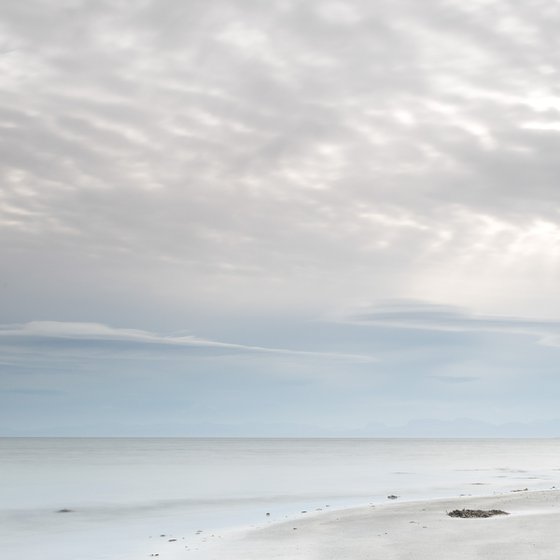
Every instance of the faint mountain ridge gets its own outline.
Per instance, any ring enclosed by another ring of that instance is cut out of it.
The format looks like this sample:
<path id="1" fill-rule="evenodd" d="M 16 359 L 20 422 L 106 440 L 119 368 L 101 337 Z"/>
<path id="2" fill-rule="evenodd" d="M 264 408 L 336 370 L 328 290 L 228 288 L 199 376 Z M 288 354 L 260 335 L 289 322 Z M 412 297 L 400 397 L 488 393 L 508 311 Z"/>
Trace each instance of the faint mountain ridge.
<path id="1" fill-rule="evenodd" d="M 171 423 L 135 424 L 74 425 L 71 430 L 60 426 L 43 427 L 39 429 L 13 430 L 0 433 L 0 437 L 186 437 L 309 438 L 479 438 L 551 438 L 560 437 L 560 419 L 543 420 L 527 422 L 510 422 L 497 424 L 470 418 L 460 418 L 449 420 L 424 418 L 409 421 L 402 425 L 392 426 L 379 422 L 372 422 L 361 428 L 326 426 L 298 423 L 264 423 L 250 422 L 235 424 L 204 422 L 198 423 Z"/>

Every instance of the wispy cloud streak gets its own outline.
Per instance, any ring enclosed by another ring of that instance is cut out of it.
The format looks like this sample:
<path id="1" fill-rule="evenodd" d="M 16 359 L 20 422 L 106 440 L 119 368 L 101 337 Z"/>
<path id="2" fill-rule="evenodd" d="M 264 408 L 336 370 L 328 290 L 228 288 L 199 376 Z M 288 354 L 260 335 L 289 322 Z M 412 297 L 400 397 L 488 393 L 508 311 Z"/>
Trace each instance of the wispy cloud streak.
<path id="1" fill-rule="evenodd" d="M 63 340 L 80 341 L 124 342 L 147 346 L 153 345 L 192 348 L 204 348 L 258 354 L 266 354 L 355 361 L 375 361 L 374 357 L 368 355 L 309 351 L 229 343 L 201 338 L 193 335 L 163 334 L 136 329 L 116 328 L 104 324 L 79 322 L 35 321 L 20 325 L 0 325 L 0 338 L 16 340 L 18 339 L 39 340 L 59 339 Z"/>
<path id="2" fill-rule="evenodd" d="M 382 305 L 367 311 L 334 317 L 333 320 L 354 325 L 369 326 L 377 326 L 393 328 L 449 332 L 485 332 L 526 335 L 537 337 L 540 344 L 551 346 L 560 346 L 560 321 L 548 321 L 519 317 L 476 315 L 452 306 L 435 305 L 409 302 L 410 303 Z"/>

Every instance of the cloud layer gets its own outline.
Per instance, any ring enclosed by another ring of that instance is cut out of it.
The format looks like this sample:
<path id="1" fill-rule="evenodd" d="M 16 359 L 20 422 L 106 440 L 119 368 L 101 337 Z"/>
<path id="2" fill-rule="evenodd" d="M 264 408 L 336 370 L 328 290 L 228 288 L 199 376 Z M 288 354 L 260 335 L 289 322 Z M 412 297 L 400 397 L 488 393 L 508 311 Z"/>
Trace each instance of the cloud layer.
<path id="1" fill-rule="evenodd" d="M 112 302 L 127 291 L 139 298 L 164 284 L 170 301 L 210 305 L 218 298 L 223 306 L 314 308 L 402 296 L 505 311 L 509 305 L 528 315 L 532 305 L 546 315 L 545 299 L 553 296 L 560 246 L 557 144 L 560 100 L 556 95 L 556 8 L 541 3 L 479 2 L 467 6 L 460 2 L 333 2 L 211 3 L 167 1 L 132 3 L 30 2 L 2 7 L 2 110 L 0 114 L 3 186 L 0 201 L 0 227 L 9 270 L 30 276 L 40 264 L 45 283 L 61 283 L 61 275 L 45 269 L 64 269 L 70 283 L 86 291 L 101 282 Z M 33 297 L 41 307 L 49 304 L 11 277 L 7 297 Z"/>

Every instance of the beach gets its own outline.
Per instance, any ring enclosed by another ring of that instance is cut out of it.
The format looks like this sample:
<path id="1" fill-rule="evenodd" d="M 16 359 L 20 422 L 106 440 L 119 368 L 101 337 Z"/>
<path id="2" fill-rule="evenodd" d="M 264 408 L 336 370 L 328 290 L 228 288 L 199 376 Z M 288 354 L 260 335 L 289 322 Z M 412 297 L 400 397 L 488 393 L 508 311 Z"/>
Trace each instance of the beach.
<path id="1" fill-rule="evenodd" d="M 543 491 L 521 491 L 483 497 L 467 497 L 398 503 L 397 501 L 381 505 L 310 514 L 294 521 L 283 522 L 259 529 L 254 529 L 225 539 L 206 553 L 203 558 L 210 560 L 251 560 L 274 559 L 337 560 L 341 559 L 362 560 L 437 560 L 498 559 L 519 560 L 557 560 L 560 548 L 560 492 L 556 490 Z M 453 518 L 446 514 L 454 509 L 504 510 L 510 514 L 486 518 Z"/>

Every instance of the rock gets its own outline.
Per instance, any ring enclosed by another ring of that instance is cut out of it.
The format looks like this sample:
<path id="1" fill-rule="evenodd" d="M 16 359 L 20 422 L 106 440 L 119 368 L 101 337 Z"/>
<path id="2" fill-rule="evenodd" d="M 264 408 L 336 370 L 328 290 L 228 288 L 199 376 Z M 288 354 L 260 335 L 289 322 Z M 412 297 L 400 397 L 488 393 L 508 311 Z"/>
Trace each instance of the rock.
<path id="1" fill-rule="evenodd" d="M 454 510 L 446 514 L 451 517 L 466 518 L 486 518 L 498 515 L 509 515 L 509 513 L 502 510 L 481 510 L 464 509 L 460 510 Z"/>
<path id="2" fill-rule="evenodd" d="M 397 496 L 393 494 L 387 496 L 387 499 L 389 499 L 393 500 L 398 499 L 398 496 Z"/>

